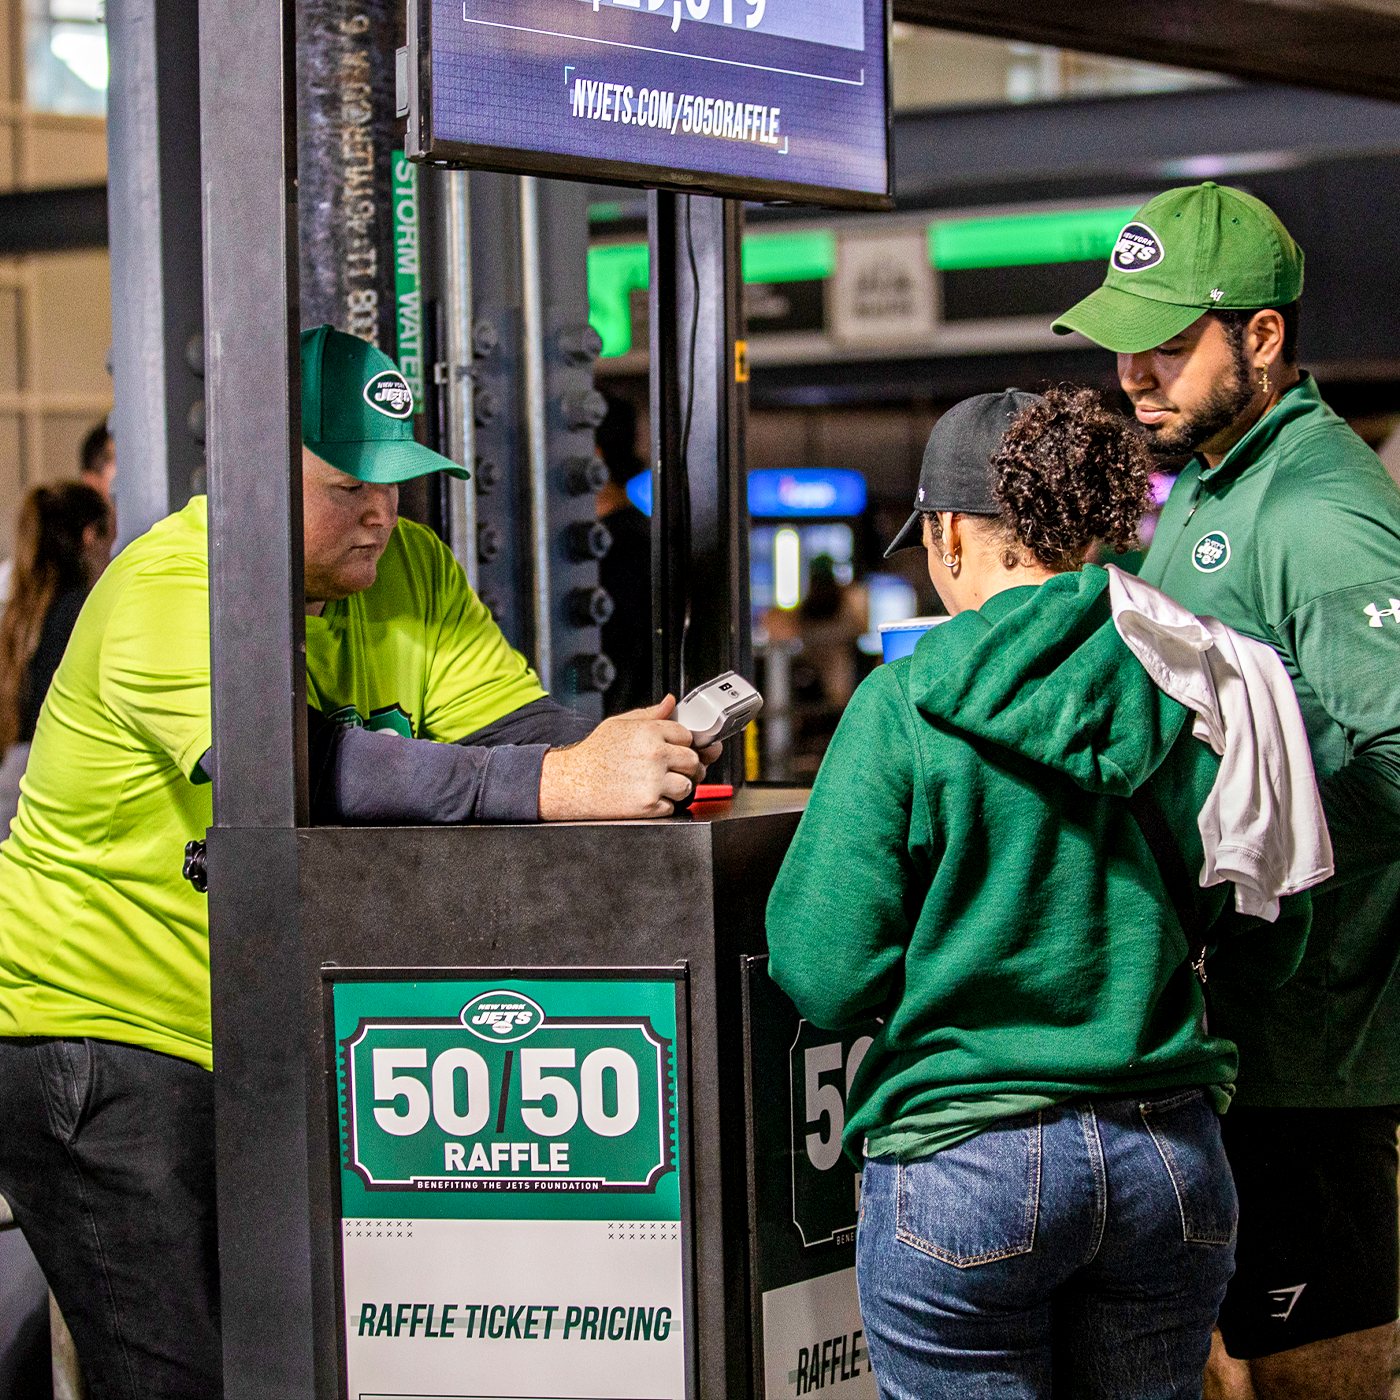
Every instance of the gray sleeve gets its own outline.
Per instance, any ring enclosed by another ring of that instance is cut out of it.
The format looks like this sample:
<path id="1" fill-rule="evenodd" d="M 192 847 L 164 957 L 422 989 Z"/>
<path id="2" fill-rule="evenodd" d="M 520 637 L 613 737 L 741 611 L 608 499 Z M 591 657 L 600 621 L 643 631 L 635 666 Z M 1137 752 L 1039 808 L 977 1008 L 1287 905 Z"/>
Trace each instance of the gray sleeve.
<path id="1" fill-rule="evenodd" d="M 596 722 L 581 716 L 550 698 L 546 697 L 525 705 L 458 741 L 462 745 L 472 746 L 521 745 L 544 744 L 551 747 L 560 747 L 575 743 L 587 737 L 596 727 Z"/>
<path id="2" fill-rule="evenodd" d="M 539 787 L 546 745 L 466 746 L 405 738 L 389 732 L 337 727 L 320 753 L 313 756 L 312 820 L 322 824 L 355 823 L 384 824 L 402 823 L 531 822 L 538 820 Z"/>

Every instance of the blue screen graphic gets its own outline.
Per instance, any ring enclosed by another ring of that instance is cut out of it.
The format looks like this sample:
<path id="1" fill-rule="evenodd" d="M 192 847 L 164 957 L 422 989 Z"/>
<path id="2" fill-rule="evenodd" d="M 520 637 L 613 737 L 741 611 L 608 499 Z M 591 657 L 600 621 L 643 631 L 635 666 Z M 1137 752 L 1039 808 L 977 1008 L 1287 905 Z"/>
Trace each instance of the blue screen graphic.
<path id="1" fill-rule="evenodd" d="M 669 172 L 692 172 L 699 188 L 708 174 L 764 184 L 883 195 L 888 187 L 884 0 L 424 0 L 431 5 L 431 128 L 434 147 L 446 143 L 624 163 Z"/>
<path id="2" fill-rule="evenodd" d="M 748 473 L 748 503 L 750 516 L 761 518 L 813 518 L 858 516 L 865 510 L 867 495 L 866 481 L 860 473 L 844 469 L 757 469 Z M 652 511 L 652 479 L 649 470 L 630 478 L 625 488 L 630 501 L 649 517 Z"/>

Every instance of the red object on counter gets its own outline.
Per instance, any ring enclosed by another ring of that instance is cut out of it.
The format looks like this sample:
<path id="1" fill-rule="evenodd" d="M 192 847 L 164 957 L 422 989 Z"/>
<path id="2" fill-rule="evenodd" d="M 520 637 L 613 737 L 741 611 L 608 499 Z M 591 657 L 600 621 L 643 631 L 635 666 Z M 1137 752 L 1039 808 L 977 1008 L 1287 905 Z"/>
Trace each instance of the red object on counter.
<path id="1" fill-rule="evenodd" d="M 724 800 L 731 800 L 734 794 L 732 785 L 726 784 L 699 784 L 695 790 L 693 801 L 698 802 Z"/>

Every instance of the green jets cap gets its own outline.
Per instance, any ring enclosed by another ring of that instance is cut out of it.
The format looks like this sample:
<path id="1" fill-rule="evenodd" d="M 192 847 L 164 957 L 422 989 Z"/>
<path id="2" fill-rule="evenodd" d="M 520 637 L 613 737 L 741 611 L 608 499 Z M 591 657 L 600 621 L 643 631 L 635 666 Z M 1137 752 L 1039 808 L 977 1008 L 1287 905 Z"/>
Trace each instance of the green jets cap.
<path id="1" fill-rule="evenodd" d="M 1304 255 L 1273 211 L 1263 202 L 1241 191 L 1209 183 L 1171 190 L 1154 198 L 1123 228 L 1112 251 L 1104 284 L 1061 316 L 1052 327 L 1060 335 L 1074 331 L 1117 353 L 1137 353 L 1152 349 L 1180 333 L 1208 310 L 1280 307 L 1296 301 L 1302 293 Z"/>
<path id="2" fill-rule="evenodd" d="M 463 468 L 413 440 L 413 392 L 392 359 L 363 339 L 323 325 L 301 332 L 302 435 L 305 446 L 334 467 L 364 482 L 384 484 L 401 482 L 441 470 L 463 479 L 469 475 Z"/>

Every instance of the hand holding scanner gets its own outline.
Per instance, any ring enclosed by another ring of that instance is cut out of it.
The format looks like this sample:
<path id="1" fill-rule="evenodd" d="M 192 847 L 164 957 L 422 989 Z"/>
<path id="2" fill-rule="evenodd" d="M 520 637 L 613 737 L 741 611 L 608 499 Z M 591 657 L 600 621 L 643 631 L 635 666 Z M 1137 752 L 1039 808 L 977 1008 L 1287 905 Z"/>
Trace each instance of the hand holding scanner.
<path id="1" fill-rule="evenodd" d="M 691 690 L 680 703 L 673 715 L 674 720 L 692 731 L 694 749 L 703 749 L 717 742 L 722 742 L 742 732 L 763 707 L 763 699 L 755 688 L 735 671 L 728 671 Z"/>

